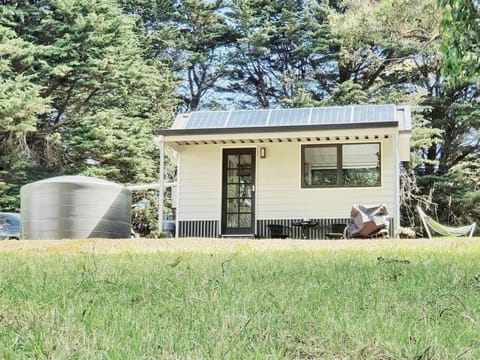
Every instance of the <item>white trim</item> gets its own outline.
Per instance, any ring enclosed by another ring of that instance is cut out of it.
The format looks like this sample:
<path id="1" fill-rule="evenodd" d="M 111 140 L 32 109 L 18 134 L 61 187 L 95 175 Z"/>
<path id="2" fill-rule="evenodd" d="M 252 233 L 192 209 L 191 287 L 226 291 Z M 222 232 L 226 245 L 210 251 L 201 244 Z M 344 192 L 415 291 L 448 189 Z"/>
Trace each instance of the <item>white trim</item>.
<path id="1" fill-rule="evenodd" d="M 399 201 L 400 197 L 400 175 L 398 155 L 399 148 L 398 135 L 393 133 L 392 140 L 392 161 L 393 171 L 394 193 L 393 198 L 394 210 L 393 208 L 394 216 L 394 227 L 393 232 L 395 235 L 400 227 L 400 205 Z"/>
<path id="2" fill-rule="evenodd" d="M 164 195 L 164 177 L 165 149 L 165 142 L 163 138 L 161 138 L 158 144 L 160 160 L 159 168 L 158 191 L 159 189 L 158 212 L 158 229 L 159 233 L 163 233 L 163 217 Z"/>
<path id="3" fill-rule="evenodd" d="M 157 183 L 145 183 L 147 184 L 142 184 L 128 185 L 124 187 L 128 189 L 128 190 L 133 191 L 138 191 L 154 189 L 159 189 L 161 184 Z M 164 182 L 164 188 L 166 188 L 176 186 L 177 182 Z"/>
<path id="4" fill-rule="evenodd" d="M 322 139 L 329 137 L 334 139 L 336 137 L 353 137 L 357 136 L 362 137 L 367 136 L 372 137 L 377 136 L 382 137 L 386 135 L 391 136 L 398 133 L 398 127 L 386 127 L 384 128 L 350 129 L 342 129 L 298 131 L 286 132 L 276 132 L 252 133 L 248 132 L 244 133 L 220 134 L 203 134 L 181 135 L 171 135 L 165 136 L 165 140 L 168 144 L 173 143 L 173 149 L 179 148 L 175 142 L 187 142 L 220 141 L 228 141 L 233 140 L 237 141 L 246 140 L 271 139 L 297 139 L 316 138 L 318 137 Z M 255 144 L 251 143 L 223 144 L 219 143 L 219 145 L 229 145 L 241 147 L 244 146 L 254 146 Z"/>
<path id="5" fill-rule="evenodd" d="M 182 155 L 181 153 L 177 153 L 177 165 L 176 163 L 177 169 L 177 192 L 176 196 L 175 227 L 175 238 L 178 238 L 179 232 L 179 218 L 178 213 L 180 210 L 179 205 L 180 207 L 180 198 L 182 191 L 181 193 L 180 187 L 181 181 L 180 183 L 181 175 L 181 170 L 182 166 L 180 166 L 182 159 Z"/>
<path id="6" fill-rule="evenodd" d="M 218 190 L 219 195 L 217 198 L 218 213 L 217 217 L 218 221 L 218 225 L 217 232 L 220 237 L 222 236 L 222 214 L 223 208 L 222 210 L 223 203 L 222 205 L 223 191 L 223 150 L 229 147 L 227 146 L 220 146 L 220 150 L 217 155 L 218 156 L 217 161 L 218 166 L 219 168 L 218 173 L 219 179 L 218 184 L 220 184 L 220 188 Z"/>

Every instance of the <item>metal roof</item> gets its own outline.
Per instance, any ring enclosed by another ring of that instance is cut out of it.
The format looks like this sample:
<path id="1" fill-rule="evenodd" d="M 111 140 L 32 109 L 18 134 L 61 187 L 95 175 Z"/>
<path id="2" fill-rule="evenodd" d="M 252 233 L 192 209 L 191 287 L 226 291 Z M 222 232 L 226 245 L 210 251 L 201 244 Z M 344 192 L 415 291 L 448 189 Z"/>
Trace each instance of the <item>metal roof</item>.
<path id="1" fill-rule="evenodd" d="M 410 107 L 402 105 L 354 105 L 352 106 L 342 106 L 307 108 L 247 110 L 215 111 L 200 111 L 178 115 L 170 130 L 185 130 L 216 129 L 220 131 L 234 128 L 238 130 L 242 128 L 261 128 L 265 131 L 269 128 L 288 127 L 288 128 L 317 126 L 336 126 L 343 127 L 347 126 L 370 125 L 390 123 L 397 123 L 400 130 L 411 130 Z"/>

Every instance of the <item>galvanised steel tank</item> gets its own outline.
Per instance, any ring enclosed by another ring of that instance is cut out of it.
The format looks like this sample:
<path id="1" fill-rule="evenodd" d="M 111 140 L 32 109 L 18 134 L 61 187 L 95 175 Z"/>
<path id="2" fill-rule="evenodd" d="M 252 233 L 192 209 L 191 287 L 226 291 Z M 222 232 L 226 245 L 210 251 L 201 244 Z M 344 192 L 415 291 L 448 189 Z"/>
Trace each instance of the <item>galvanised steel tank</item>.
<path id="1" fill-rule="evenodd" d="M 131 230 L 131 191 L 121 185 L 108 181 L 96 178 L 81 176 L 61 176 L 43 180 L 23 186 L 20 193 L 21 199 L 21 226 L 23 239 L 70 239 L 93 238 L 130 238 Z"/>

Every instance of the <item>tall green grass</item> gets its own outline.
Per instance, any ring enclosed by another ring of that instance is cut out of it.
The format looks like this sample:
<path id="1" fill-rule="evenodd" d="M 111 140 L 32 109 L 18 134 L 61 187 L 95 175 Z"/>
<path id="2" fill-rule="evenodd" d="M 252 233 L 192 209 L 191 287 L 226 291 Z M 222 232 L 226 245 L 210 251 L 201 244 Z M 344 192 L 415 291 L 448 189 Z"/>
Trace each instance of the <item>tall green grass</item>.
<path id="1" fill-rule="evenodd" d="M 152 254 L 90 255 L 0 255 L 0 358 L 11 359 L 49 358 L 56 359 L 403 359 L 480 359 L 480 251 L 477 246 L 466 249 L 346 251 L 272 251 L 256 252 L 246 249 L 233 252 L 165 252 Z"/>

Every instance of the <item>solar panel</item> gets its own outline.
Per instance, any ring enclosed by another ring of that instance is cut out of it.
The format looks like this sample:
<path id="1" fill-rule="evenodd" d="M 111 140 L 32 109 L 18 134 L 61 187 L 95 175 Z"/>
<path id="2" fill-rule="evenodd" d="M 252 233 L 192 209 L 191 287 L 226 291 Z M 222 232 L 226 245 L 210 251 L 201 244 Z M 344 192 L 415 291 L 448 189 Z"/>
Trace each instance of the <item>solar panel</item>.
<path id="1" fill-rule="evenodd" d="M 314 108 L 312 111 L 311 124 L 331 124 L 350 123 L 352 107 L 348 106 L 344 107 L 336 107 Z"/>
<path id="2" fill-rule="evenodd" d="M 356 123 L 372 122 L 391 121 L 395 121 L 395 105 L 378 105 L 376 106 L 363 106 L 354 108 L 353 122 Z"/>
<path id="3" fill-rule="evenodd" d="M 269 114 L 269 110 L 241 110 L 239 111 L 232 111 L 229 118 L 227 126 L 230 127 L 237 127 L 260 126 L 267 126 L 267 121 Z"/>
<path id="4" fill-rule="evenodd" d="M 271 110 L 271 113 L 268 125 L 270 126 L 295 125 L 307 125 L 309 121 L 311 109 L 303 108 L 297 109 L 279 109 Z"/>
<path id="5" fill-rule="evenodd" d="M 185 128 L 221 128 L 225 127 L 228 116 L 231 113 L 228 111 L 204 111 L 200 112 L 192 112 L 189 118 L 186 123 Z"/>

